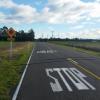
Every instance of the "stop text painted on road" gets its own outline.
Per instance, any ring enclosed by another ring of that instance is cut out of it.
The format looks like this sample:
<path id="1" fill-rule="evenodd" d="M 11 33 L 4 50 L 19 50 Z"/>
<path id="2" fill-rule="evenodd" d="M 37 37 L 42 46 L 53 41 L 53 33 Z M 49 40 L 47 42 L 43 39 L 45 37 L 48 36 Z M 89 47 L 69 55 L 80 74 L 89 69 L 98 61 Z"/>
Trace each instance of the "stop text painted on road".
<path id="1" fill-rule="evenodd" d="M 73 91 L 73 89 L 70 84 L 71 83 L 79 90 L 91 90 L 89 89 L 94 90 L 96 90 L 96 88 L 88 82 L 84 78 L 88 77 L 85 75 L 77 69 L 75 68 L 47 68 L 46 71 L 47 76 L 51 79 L 49 80 L 53 80 L 50 82 L 51 89 L 52 87 L 53 92 L 59 92 L 63 91 L 63 89 L 58 79 L 56 79 L 58 78 L 54 76 L 55 73 L 58 74 L 65 85 L 68 91 L 71 92 Z M 70 81 L 70 83 L 68 80 L 68 83 L 66 79 L 67 77 Z M 65 75 L 66 77 L 66 78 L 64 77 Z"/>

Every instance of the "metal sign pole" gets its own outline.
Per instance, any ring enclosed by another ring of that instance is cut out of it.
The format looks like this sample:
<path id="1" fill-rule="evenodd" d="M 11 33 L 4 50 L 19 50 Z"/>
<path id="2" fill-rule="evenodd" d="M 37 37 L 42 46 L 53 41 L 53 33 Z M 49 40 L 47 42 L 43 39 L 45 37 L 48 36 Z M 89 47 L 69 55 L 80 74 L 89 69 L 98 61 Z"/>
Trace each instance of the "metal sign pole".
<path id="1" fill-rule="evenodd" d="M 10 42 L 10 58 L 12 61 L 12 50 L 13 52 L 12 48 L 13 50 L 12 45 L 12 39 Z"/>
<path id="2" fill-rule="evenodd" d="M 6 31 L 8 35 L 10 38 L 10 59 L 12 59 L 12 55 L 13 49 L 12 44 L 13 40 L 12 42 L 13 39 L 13 35 L 14 36 L 16 32 L 15 31 L 13 28 L 8 28 L 10 29 Z"/>

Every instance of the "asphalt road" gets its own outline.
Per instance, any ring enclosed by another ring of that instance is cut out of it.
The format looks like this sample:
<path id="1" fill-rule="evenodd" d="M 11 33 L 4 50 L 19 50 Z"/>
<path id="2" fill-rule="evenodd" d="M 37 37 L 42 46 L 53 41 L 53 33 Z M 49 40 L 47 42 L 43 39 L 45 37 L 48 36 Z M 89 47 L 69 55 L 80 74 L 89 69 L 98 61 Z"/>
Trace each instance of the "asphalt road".
<path id="1" fill-rule="evenodd" d="M 95 57 L 91 55 L 89 55 L 83 52 L 75 51 L 75 50 L 71 48 L 67 48 L 56 45 L 43 42 L 37 42 L 34 50 L 29 64 L 23 80 L 20 88 L 18 92 L 17 99 L 15 100 L 100 100 L 100 59 L 99 57 Z"/>

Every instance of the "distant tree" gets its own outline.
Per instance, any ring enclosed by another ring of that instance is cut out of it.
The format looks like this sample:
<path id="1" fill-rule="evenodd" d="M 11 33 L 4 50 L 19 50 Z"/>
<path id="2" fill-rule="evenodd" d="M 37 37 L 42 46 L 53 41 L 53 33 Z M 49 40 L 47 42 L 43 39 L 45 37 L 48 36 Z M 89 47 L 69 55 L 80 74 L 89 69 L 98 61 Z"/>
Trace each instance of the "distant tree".
<path id="1" fill-rule="evenodd" d="M 0 42 L 2 39 L 2 33 L 3 29 L 1 27 L 0 29 Z"/>
<path id="2" fill-rule="evenodd" d="M 18 41 L 25 41 L 25 34 L 24 30 L 20 30 L 22 31 L 16 32 L 16 35 L 15 40 Z"/>
<path id="3" fill-rule="evenodd" d="M 5 26 L 1 29 L 6 30 L 7 30 L 9 29 Z"/>
<path id="4" fill-rule="evenodd" d="M 12 38 L 15 38 L 15 41 L 33 41 L 35 36 L 34 34 L 36 33 L 32 30 L 34 29 L 30 29 L 27 33 L 25 32 L 23 31 L 25 30 L 21 30 L 18 32 L 17 30 L 15 36 Z M 8 37 L 7 30 L 9 29 L 5 26 L 2 28 L 0 28 L 0 40 L 7 41 Z"/>
<path id="5" fill-rule="evenodd" d="M 7 41 L 7 36 L 8 38 L 7 32 L 6 32 L 8 29 L 5 25 L 2 29 L 2 40 Z"/>
<path id="6" fill-rule="evenodd" d="M 34 29 L 30 29 L 28 32 L 28 40 L 30 41 L 34 41 L 35 36 L 35 32 L 32 30 Z"/>

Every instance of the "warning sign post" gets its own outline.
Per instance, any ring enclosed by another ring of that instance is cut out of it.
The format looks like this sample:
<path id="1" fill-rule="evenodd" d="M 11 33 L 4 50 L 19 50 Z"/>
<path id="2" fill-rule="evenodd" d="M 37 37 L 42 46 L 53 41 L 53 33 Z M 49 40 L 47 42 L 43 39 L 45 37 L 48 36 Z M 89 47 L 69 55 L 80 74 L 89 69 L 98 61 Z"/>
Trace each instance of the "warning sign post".
<path id="1" fill-rule="evenodd" d="M 16 32 L 13 28 L 9 28 L 7 31 L 8 36 L 10 41 L 10 59 L 12 59 L 12 57 L 13 53 L 12 55 L 13 49 L 13 42 L 12 41 L 14 37 Z"/>

